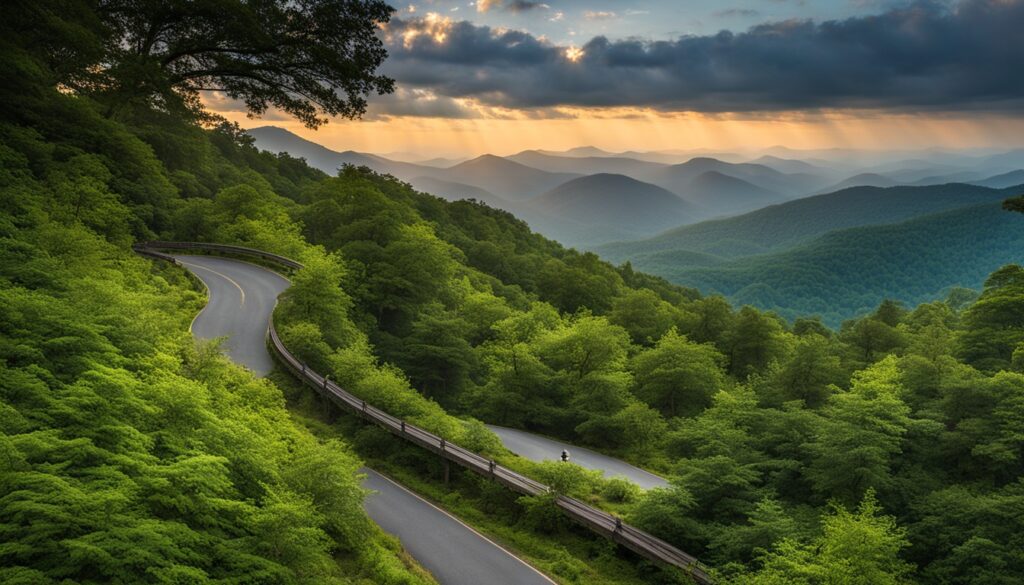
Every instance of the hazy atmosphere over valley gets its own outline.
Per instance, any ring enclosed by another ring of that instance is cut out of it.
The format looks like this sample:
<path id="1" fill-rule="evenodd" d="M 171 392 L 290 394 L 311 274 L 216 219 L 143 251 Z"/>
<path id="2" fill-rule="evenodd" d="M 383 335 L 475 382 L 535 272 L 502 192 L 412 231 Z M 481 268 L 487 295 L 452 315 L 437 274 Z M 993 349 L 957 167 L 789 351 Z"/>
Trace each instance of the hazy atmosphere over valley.
<path id="1" fill-rule="evenodd" d="M 1014 585 L 1024 578 L 1024 0 L 410 0 L 13 0 L 0 23 L 0 537 L 0 585 L 123 583 L 255 583 L 271 585 Z"/>

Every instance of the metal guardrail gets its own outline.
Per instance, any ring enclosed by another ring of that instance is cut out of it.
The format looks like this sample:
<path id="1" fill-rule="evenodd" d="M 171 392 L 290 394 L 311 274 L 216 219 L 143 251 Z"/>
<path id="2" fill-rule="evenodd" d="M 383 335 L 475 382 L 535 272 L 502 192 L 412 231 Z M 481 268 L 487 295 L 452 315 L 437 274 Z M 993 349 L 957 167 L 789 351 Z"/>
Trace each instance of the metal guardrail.
<path id="1" fill-rule="evenodd" d="M 309 368 L 288 350 L 281 340 L 271 318 L 269 337 L 273 349 L 283 364 L 305 383 L 340 407 L 356 414 L 400 437 L 482 476 L 490 478 L 518 493 L 534 496 L 550 493 L 549 487 L 498 464 L 491 460 L 387 413 L 346 391 L 327 378 Z M 625 523 L 613 516 L 568 496 L 558 495 L 555 503 L 565 514 L 578 523 L 648 559 L 683 569 L 696 583 L 708 585 L 714 582 L 697 559 L 660 539 Z M 221 252 L 256 257 L 276 263 L 290 269 L 300 269 L 303 265 L 285 257 L 245 247 L 191 242 L 145 242 L 132 246 L 138 254 L 178 264 L 174 257 L 155 250 L 162 249 Z"/>
<path id="2" fill-rule="evenodd" d="M 151 241 L 134 244 L 133 250 L 145 255 L 161 254 L 153 251 L 161 249 L 178 250 L 208 251 L 257 257 L 283 266 L 290 269 L 300 269 L 304 266 L 298 262 L 283 256 L 247 247 L 212 243 L 190 242 Z M 140 252 L 145 250 L 150 253 Z"/>

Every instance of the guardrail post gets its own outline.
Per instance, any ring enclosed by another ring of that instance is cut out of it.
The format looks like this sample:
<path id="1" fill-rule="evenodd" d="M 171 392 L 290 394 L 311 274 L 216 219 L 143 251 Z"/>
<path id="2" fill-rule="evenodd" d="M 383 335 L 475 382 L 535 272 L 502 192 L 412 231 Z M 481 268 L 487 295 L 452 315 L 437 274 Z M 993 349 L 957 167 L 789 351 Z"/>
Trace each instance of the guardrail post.
<path id="1" fill-rule="evenodd" d="M 615 519 L 615 529 L 614 531 L 616 534 L 621 532 L 622 528 L 622 522 L 621 518 L 617 517 Z"/>
<path id="2" fill-rule="evenodd" d="M 323 381 L 323 391 L 326 393 L 328 389 L 329 377 L 330 376 L 324 376 Z"/>
<path id="3" fill-rule="evenodd" d="M 443 437 L 440 440 L 440 452 L 442 452 L 442 453 L 446 451 L 446 441 Z"/>
<path id="4" fill-rule="evenodd" d="M 301 372 L 304 377 L 306 374 L 306 364 L 304 363 L 302 363 L 301 368 Z"/>
<path id="5" fill-rule="evenodd" d="M 367 404 L 365 400 L 364 399 L 361 403 L 361 409 L 363 413 L 366 413 L 367 409 Z"/>
<path id="6" fill-rule="evenodd" d="M 406 432 L 406 424 L 404 420 L 403 420 L 401 421 L 400 422 L 400 431 L 403 436 Z"/>
<path id="7" fill-rule="evenodd" d="M 496 465 L 494 460 L 490 460 L 489 463 L 489 472 L 492 479 L 494 478 L 495 474 L 495 467 Z"/>

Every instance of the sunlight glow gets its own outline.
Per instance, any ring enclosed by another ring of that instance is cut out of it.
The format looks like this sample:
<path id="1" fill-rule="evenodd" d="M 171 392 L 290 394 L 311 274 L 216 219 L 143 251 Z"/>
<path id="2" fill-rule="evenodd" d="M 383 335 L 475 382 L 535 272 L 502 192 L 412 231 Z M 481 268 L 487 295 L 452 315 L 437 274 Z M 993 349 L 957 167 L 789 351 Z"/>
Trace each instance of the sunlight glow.
<path id="1" fill-rule="evenodd" d="M 402 32 L 402 36 L 403 46 L 407 49 L 411 48 L 415 40 L 421 36 L 428 36 L 437 44 L 444 44 L 447 39 L 452 25 L 452 21 L 451 17 L 441 15 L 435 12 L 431 12 L 426 14 L 424 18 L 412 24 Z"/>

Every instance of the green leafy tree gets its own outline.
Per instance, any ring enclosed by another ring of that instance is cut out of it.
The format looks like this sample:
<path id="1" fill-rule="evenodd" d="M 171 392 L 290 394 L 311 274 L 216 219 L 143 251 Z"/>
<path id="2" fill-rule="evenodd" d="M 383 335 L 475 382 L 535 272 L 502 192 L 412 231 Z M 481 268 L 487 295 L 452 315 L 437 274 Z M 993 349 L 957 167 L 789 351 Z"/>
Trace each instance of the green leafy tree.
<path id="1" fill-rule="evenodd" d="M 808 407 L 815 408 L 822 406 L 832 392 L 832 386 L 843 383 L 846 374 L 834 345 L 825 338 L 815 333 L 809 333 L 799 338 L 794 345 L 792 354 L 769 375 L 769 385 L 772 389 L 771 402 L 777 405 L 792 400 L 802 400 Z"/>
<path id="2" fill-rule="evenodd" d="M 818 435 L 808 447 L 813 455 L 807 473 L 818 493 L 826 497 L 835 497 L 847 502 L 857 501 L 868 489 L 887 487 L 890 483 L 893 458 L 901 451 L 901 444 L 910 424 L 909 409 L 901 398 L 902 389 L 895 357 L 888 357 L 868 369 L 855 373 L 850 391 L 834 393 L 823 411 L 824 417 Z"/>
<path id="3" fill-rule="evenodd" d="M 979 299 L 967 309 L 963 316 L 964 328 L 959 340 L 960 356 L 969 363 L 985 370 L 1005 369 L 1012 358 L 1012 352 L 1024 339 L 1024 269 L 1016 265 L 1008 265 L 993 273 L 985 283 L 985 287 Z"/>
<path id="4" fill-rule="evenodd" d="M 81 83 L 78 76 L 67 80 L 77 89 L 100 95 L 115 107 L 128 101 L 166 107 L 181 101 L 193 107 L 199 105 L 199 91 L 218 90 L 244 103 L 249 112 L 260 116 L 272 106 L 290 114 L 312 128 L 326 122 L 324 116 L 358 117 L 365 111 L 367 94 L 391 92 L 394 81 L 374 72 L 387 56 L 376 28 L 389 20 L 392 8 L 378 0 L 318 0 L 299 4 L 277 1 L 254 4 L 241 0 L 218 2 L 102 0 L 96 10 L 108 34 L 102 59 L 94 63 L 93 74 Z"/>
<path id="5" fill-rule="evenodd" d="M 666 416 L 694 416 L 709 406 L 712 398 L 724 383 L 725 379 L 721 364 L 725 360 L 712 345 L 692 343 L 672 329 L 659 340 L 655 347 L 639 353 L 631 360 L 630 367 L 634 374 L 637 395 L 650 404 L 658 408 Z"/>
<path id="6" fill-rule="evenodd" d="M 667 302 L 661 299 L 654 291 L 647 289 L 629 291 L 614 300 L 611 310 L 608 315 L 609 322 L 627 329 L 634 343 L 649 345 L 661 338 L 670 329 L 680 321 L 680 311 Z"/>
<path id="7" fill-rule="evenodd" d="M 761 560 L 763 567 L 755 573 L 741 576 L 736 582 L 760 585 L 790 584 L 811 585 L 841 584 L 846 585 L 899 585 L 911 583 L 913 566 L 902 560 L 898 554 L 908 545 L 905 530 L 899 527 L 893 517 L 881 515 L 881 509 L 872 492 L 868 492 L 854 513 L 840 506 L 822 520 L 822 535 L 806 546 L 794 540 L 784 540 Z"/>
<path id="8" fill-rule="evenodd" d="M 762 371 L 773 361 L 782 358 L 787 349 L 782 326 L 774 316 L 760 312 L 747 305 L 740 310 L 730 328 L 724 335 L 721 344 L 724 354 L 729 358 L 729 372 L 741 378 L 753 373 Z"/>

